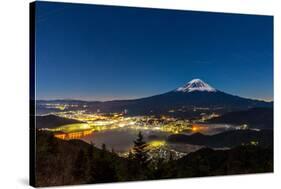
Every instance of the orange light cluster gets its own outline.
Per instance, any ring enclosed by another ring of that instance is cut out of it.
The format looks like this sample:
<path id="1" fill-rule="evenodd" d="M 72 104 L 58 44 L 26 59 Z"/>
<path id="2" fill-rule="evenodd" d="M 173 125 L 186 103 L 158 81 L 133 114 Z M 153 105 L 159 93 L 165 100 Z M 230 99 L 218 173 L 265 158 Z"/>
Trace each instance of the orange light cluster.
<path id="1" fill-rule="evenodd" d="M 192 126 L 192 132 L 199 132 L 201 130 L 205 129 L 205 127 L 200 125 L 194 124 Z"/>
<path id="2" fill-rule="evenodd" d="M 55 137 L 61 139 L 65 140 L 78 139 L 91 134 L 92 132 L 92 130 L 85 130 L 87 131 L 82 131 L 70 133 L 60 133 L 54 134 Z"/>

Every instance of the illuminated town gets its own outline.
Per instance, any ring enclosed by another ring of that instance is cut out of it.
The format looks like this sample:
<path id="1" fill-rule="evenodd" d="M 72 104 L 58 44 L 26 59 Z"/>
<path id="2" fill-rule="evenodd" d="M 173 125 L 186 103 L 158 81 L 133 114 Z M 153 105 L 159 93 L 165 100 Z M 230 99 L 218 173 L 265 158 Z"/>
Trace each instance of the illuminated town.
<path id="1" fill-rule="evenodd" d="M 94 113 L 87 113 L 83 110 L 78 110 L 76 111 L 65 111 L 53 113 L 52 114 L 65 118 L 76 120 L 82 122 L 80 123 L 70 124 L 47 130 L 55 132 L 55 136 L 59 138 L 66 139 L 80 138 L 85 135 L 95 132 L 106 130 L 111 130 L 125 127 L 130 129 L 143 130 L 153 130 L 176 134 L 184 132 L 198 132 L 204 128 L 197 124 L 191 123 L 188 119 L 183 120 L 179 120 L 175 118 L 171 117 L 163 116 L 159 117 L 151 116 L 134 116 L 130 117 L 123 114 L 114 113 L 110 114 Z"/>
<path id="2" fill-rule="evenodd" d="M 144 131 L 160 133 L 166 133 L 166 136 L 173 134 L 190 134 L 199 132 L 204 133 L 210 128 L 204 125 L 204 121 L 219 116 L 215 113 L 207 114 L 202 114 L 200 118 L 196 121 L 187 119 L 181 119 L 165 115 L 159 116 L 150 115 L 148 116 L 131 116 L 127 115 L 125 110 L 123 113 L 101 113 L 100 111 L 94 112 L 89 112 L 86 105 L 79 107 L 78 105 L 64 104 L 55 103 L 57 104 L 45 104 L 45 106 L 51 110 L 55 109 L 60 111 L 49 111 L 47 115 L 51 114 L 63 118 L 65 118 L 77 121 L 77 123 L 63 125 L 53 128 L 43 128 L 40 130 L 46 130 L 52 132 L 56 138 L 65 140 L 78 139 L 82 139 L 95 133 L 100 132 L 112 131 L 120 129 L 138 131 L 146 132 Z M 176 146 L 165 141 L 165 139 L 160 139 L 157 137 L 148 141 L 150 153 L 150 157 L 158 157 L 166 159 L 172 158 L 177 159 L 185 155 L 190 152 L 200 149 L 203 146 Z M 127 157 L 130 151 L 131 150 L 123 151 L 117 151 L 117 154 L 123 157 Z M 227 128 L 230 126 L 224 126 Z"/>

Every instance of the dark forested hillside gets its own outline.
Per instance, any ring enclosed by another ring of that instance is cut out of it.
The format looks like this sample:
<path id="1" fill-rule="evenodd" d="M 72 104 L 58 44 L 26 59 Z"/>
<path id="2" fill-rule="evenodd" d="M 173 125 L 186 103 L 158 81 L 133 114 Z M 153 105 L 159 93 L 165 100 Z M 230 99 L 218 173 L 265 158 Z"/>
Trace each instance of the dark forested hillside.
<path id="1" fill-rule="evenodd" d="M 256 128 L 263 128 L 272 129 L 273 127 L 273 108 L 255 108 L 243 111 L 239 111 L 227 113 L 219 117 L 214 118 L 208 121 L 211 123 L 219 123 L 238 124 L 247 124 L 251 127 Z"/>
<path id="2" fill-rule="evenodd" d="M 200 133 L 196 133 L 192 135 L 188 136 L 190 135 L 177 134 L 169 136 L 168 141 L 171 142 L 180 143 L 184 143 L 198 145 L 202 145 L 210 147 L 218 148 L 227 147 L 233 147 L 241 145 L 254 144 L 265 147 L 272 146 L 273 144 L 273 131 L 271 130 L 263 130 L 259 131 L 251 130 L 236 130 L 232 131 L 229 131 L 221 133 L 214 135 L 204 135 Z"/>
<path id="3" fill-rule="evenodd" d="M 163 159 L 157 159 L 153 161 L 142 161 L 131 158 L 130 154 L 128 158 L 122 158 L 118 156 L 113 152 L 109 152 L 104 144 L 103 149 L 99 149 L 89 144 L 79 140 L 71 140 L 67 141 L 54 138 L 49 132 L 38 131 L 36 139 L 36 187 L 62 185 L 113 182 L 143 180 L 203 176 L 233 174 L 256 173 L 269 172 L 273 172 L 273 152 L 271 147 L 267 148 L 263 148 L 259 146 L 242 146 L 229 150 L 221 151 L 217 151 L 209 149 L 202 149 L 196 152 L 190 154 L 178 160 L 163 161 Z M 135 142 L 136 150 L 138 145 L 141 142 Z M 138 157 L 145 157 L 145 154 L 139 155 Z"/>
<path id="4" fill-rule="evenodd" d="M 35 117 L 36 121 L 36 127 L 37 129 L 44 128 L 54 128 L 63 125 L 75 123 L 81 123 L 81 122 L 76 120 L 70 119 L 59 117 L 55 115 L 48 115 L 44 116 L 37 116 Z"/>
<path id="5" fill-rule="evenodd" d="M 229 150 L 213 150 L 208 148 L 204 148 L 200 150 L 190 154 L 178 160 L 169 162 L 165 167 L 163 172 L 168 175 L 162 177 L 173 178 L 196 177 L 207 176 L 224 175 L 243 174 L 256 173 L 273 172 L 273 148 L 263 148 L 256 146 L 250 146 L 240 146 L 236 148 Z"/>
<path id="6" fill-rule="evenodd" d="M 50 133 L 38 131 L 37 133 L 36 154 L 36 186 L 52 186 L 59 185 L 82 184 L 90 183 L 109 182 L 127 180 L 130 178 L 130 173 L 127 168 L 127 161 L 113 153 L 111 153 L 105 150 L 101 150 L 80 140 L 73 140 L 67 141 L 54 138 Z"/>

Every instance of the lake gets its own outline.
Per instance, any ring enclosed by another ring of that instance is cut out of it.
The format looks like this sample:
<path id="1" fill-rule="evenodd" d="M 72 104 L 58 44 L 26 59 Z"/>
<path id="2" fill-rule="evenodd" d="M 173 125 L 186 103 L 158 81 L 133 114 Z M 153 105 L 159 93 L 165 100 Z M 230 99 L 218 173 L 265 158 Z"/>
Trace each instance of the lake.
<path id="1" fill-rule="evenodd" d="M 159 148 L 163 148 L 177 151 L 186 154 L 197 150 L 203 147 L 202 146 L 185 144 L 175 144 L 166 142 L 167 137 L 172 134 L 167 132 L 151 130 L 143 129 L 138 128 L 138 129 L 124 127 L 122 128 L 118 128 L 110 130 L 105 130 L 97 132 L 94 132 L 89 135 L 83 137 L 80 139 L 88 143 L 94 143 L 96 147 L 101 148 L 102 144 L 106 144 L 108 150 L 114 149 L 115 152 L 121 153 L 125 153 L 129 151 L 133 146 L 133 142 L 137 137 L 137 136 L 140 131 L 143 135 L 146 142 L 150 143 L 154 141 L 165 141 L 165 146 L 159 146 Z M 190 135 L 200 131 L 202 134 L 211 135 L 217 134 L 225 131 L 232 130 L 236 129 L 236 126 L 224 124 L 203 124 L 197 125 L 196 123 L 196 129 L 189 132 L 181 133 L 182 134 Z M 162 142 L 158 144 L 163 144 Z"/>

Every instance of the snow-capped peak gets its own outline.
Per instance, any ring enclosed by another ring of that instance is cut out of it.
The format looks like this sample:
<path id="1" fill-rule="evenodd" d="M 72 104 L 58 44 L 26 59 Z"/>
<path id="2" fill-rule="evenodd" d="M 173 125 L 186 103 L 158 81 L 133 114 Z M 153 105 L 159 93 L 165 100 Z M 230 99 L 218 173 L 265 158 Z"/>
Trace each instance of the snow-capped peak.
<path id="1" fill-rule="evenodd" d="M 188 92 L 199 91 L 216 92 L 216 89 L 215 89 L 203 81 L 199 79 L 194 79 L 192 80 L 182 87 L 177 88 L 176 91 L 179 92 Z"/>

